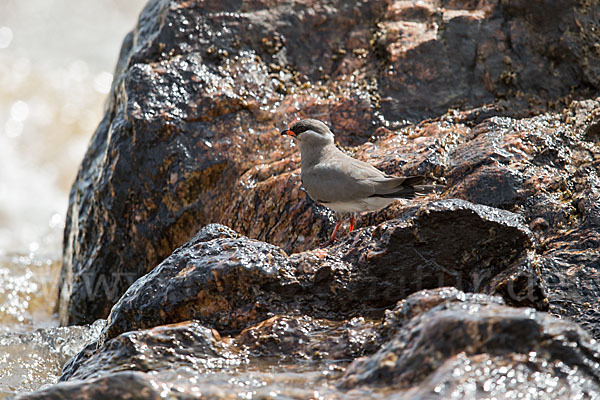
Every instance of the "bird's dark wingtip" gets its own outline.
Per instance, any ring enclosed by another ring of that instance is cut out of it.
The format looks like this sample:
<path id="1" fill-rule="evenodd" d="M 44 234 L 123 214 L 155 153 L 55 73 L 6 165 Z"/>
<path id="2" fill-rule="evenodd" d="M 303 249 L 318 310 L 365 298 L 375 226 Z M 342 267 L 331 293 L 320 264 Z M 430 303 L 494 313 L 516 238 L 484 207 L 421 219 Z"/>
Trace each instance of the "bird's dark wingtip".
<path id="1" fill-rule="evenodd" d="M 403 186 L 414 186 L 420 184 L 425 180 L 425 176 L 421 175 L 414 175 L 416 176 L 411 176 L 405 177 L 405 179 L 402 183 Z"/>

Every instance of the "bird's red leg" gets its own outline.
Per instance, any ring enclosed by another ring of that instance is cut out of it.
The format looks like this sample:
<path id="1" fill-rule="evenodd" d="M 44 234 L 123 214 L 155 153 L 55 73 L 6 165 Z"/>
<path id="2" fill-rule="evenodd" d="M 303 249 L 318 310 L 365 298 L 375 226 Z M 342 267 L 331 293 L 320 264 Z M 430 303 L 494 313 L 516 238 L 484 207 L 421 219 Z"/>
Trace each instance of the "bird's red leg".
<path id="1" fill-rule="evenodd" d="M 338 221 L 337 221 L 330 239 L 326 242 L 325 242 L 324 246 L 328 246 L 334 243 L 336 235 L 342 223 L 342 218 L 339 218 L 338 216 Z"/>
<path id="2" fill-rule="evenodd" d="M 349 232 L 352 232 L 354 230 L 355 224 L 355 217 L 354 214 L 351 218 L 350 223 L 350 227 Z"/>
<path id="3" fill-rule="evenodd" d="M 329 241 L 333 243 L 335 241 L 335 237 L 342 223 L 342 219 L 340 218 L 339 218 L 336 224 L 331 237 Z"/>

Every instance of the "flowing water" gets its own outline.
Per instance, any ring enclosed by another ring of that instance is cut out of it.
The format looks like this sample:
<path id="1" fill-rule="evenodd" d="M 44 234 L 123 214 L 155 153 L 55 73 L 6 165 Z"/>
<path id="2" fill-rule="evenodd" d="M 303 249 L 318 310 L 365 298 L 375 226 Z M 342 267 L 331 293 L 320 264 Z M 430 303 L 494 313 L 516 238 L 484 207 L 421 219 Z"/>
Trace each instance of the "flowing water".
<path id="1" fill-rule="evenodd" d="M 43 385 L 55 382 L 64 362 L 79 350 L 87 340 L 97 335 L 100 326 L 59 328 L 55 311 L 63 228 L 68 201 L 68 192 L 89 140 L 102 115 L 104 102 L 112 80 L 112 73 L 123 37 L 134 25 L 145 0 L 95 0 L 90 2 L 75 0 L 1 0 L 0 5 L 0 398 L 19 392 L 34 390 Z"/>

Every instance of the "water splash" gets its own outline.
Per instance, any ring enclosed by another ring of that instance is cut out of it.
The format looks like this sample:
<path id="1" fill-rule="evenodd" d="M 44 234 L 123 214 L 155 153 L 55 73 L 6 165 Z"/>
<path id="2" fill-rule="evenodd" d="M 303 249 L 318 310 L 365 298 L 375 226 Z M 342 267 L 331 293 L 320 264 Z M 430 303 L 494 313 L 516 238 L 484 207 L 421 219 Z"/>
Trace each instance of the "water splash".
<path id="1" fill-rule="evenodd" d="M 94 324 L 87 326 L 58 327 L 42 329 L 27 333 L 6 333 L 0 334 L 0 398 L 8 397 L 16 392 L 24 392 L 36 390 L 43 385 L 49 385 L 57 382 L 63 365 L 67 361 L 81 350 L 89 341 L 96 340 L 105 324 L 105 320 L 98 320 Z"/>

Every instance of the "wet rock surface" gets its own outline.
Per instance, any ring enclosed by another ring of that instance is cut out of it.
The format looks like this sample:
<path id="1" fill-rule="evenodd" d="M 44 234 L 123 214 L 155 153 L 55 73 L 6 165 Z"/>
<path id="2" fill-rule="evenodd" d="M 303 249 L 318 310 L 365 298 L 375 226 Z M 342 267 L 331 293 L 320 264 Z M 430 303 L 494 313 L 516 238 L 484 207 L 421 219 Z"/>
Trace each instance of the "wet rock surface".
<path id="1" fill-rule="evenodd" d="M 471 137 L 455 149 L 452 156 L 454 162 L 447 175 L 451 188 L 449 195 L 485 204 L 493 204 L 520 214 L 525 218 L 538 240 L 537 254 L 533 260 L 542 278 L 541 285 L 546 288 L 550 312 L 574 318 L 596 337 L 600 336 L 597 302 L 597 297 L 600 292 L 597 282 L 598 265 L 594 260 L 598 255 L 596 244 L 598 240 L 594 201 L 598 196 L 598 148 L 586 135 L 600 104 L 597 99 L 576 102 L 559 114 L 548 114 L 520 120 L 494 117 L 475 126 L 471 132 Z M 469 188 L 490 186 L 496 188 L 508 182 L 506 176 L 519 177 L 508 192 L 515 194 L 509 204 L 498 204 L 494 189 L 490 190 L 487 197 Z M 494 181 L 479 171 L 483 168 L 497 170 L 499 174 Z"/>
<path id="2" fill-rule="evenodd" d="M 451 287 L 420 291 L 401 301 L 381 318 L 367 320 L 360 318 L 344 321 L 313 318 L 307 315 L 280 315 L 255 324 L 237 334 L 225 337 L 195 321 L 126 332 L 101 344 L 92 343 L 66 365 L 60 383 L 22 398 L 104 398 L 108 395 L 121 396 L 113 385 L 126 385 L 129 398 L 153 398 L 158 394 L 172 398 L 235 398 L 240 390 L 258 397 L 265 396 L 301 398 L 318 397 L 359 399 L 424 398 L 447 398 L 459 395 L 504 397 L 533 390 L 553 399 L 597 396 L 600 392 L 600 347 L 581 327 L 530 308 L 507 307 L 499 296 L 467 293 Z"/>
<path id="3" fill-rule="evenodd" d="M 194 2 L 150 0 L 134 30 L 124 41 L 104 119 L 96 131 L 72 191 L 67 219 L 59 311 L 63 324 L 89 322 L 108 315 L 111 307 L 135 280 L 152 269 L 209 222 L 220 222 L 247 236 L 277 245 L 287 252 L 309 250 L 325 240 L 333 224 L 331 212 L 314 204 L 299 187 L 297 150 L 275 134 L 288 123 L 300 117 L 318 117 L 331 125 L 341 144 L 360 157 L 392 173 L 419 173 L 451 181 L 448 197 L 468 193 L 469 200 L 507 209 L 529 198 L 532 182 L 501 159 L 509 150 L 480 153 L 497 161 L 470 162 L 468 150 L 455 147 L 486 146 L 485 126 L 501 141 L 508 136 L 502 126 L 514 126 L 517 120 L 506 119 L 479 127 L 488 117 L 530 115 L 559 107 L 571 98 L 596 92 L 599 86 L 597 3 L 548 1 L 551 12 L 540 13 L 537 3 L 515 1 L 466 3 L 450 1 L 402 2 L 285 1 L 281 2 Z M 568 219 L 573 211 L 536 192 L 548 219 L 537 221 L 536 228 Z M 549 150 L 527 160 L 528 164 L 561 166 L 564 142 L 533 143 Z M 407 124 L 407 119 L 437 118 L 452 106 L 466 111 L 413 126 Z M 593 120 L 585 136 L 593 143 L 595 135 Z M 465 178 L 467 165 L 477 167 Z M 524 127 L 524 134 L 537 127 Z"/>
<path id="4" fill-rule="evenodd" d="M 200 325 L 196 322 L 188 322 L 175 325 L 159 326 L 150 330 L 126 332 L 102 346 L 101 350 L 97 351 L 98 346 L 96 342 L 90 344 L 84 349 L 64 367 L 60 380 L 89 379 L 111 374 L 121 371 L 132 370 L 147 372 L 189 366 L 193 366 L 198 373 L 208 372 L 212 369 L 221 368 L 232 368 L 246 362 L 243 354 L 239 354 L 226 344 L 221 342 L 221 338 L 217 332 Z"/>
<path id="5" fill-rule="evenodd" d="M 316 319 L 305 315 L 300 317 L 288 316 L 276 316 L 248 328 L 241 332 L 237 340 L 254 357 L 276 357 L 286 360 L 295 360 L 302 359 L 348 361 L 360 356 L 371 353 L 381 345 L 381 337 L 379 331 L 379 322 L 375 320 L 366 320 L 361 317 L 354 318 L 344 321 L 336 321 L 324 319 Z"/>
<path id="6" fill-rule="evenodd" d="M 525 391 L 534 392 L 539 398 L 554 399 L 561 399 L 583 397 L 592 398 L 597 395 L 599 388 L 596 374 L 590 374 L 578 367 L 569 367 L 561 361 L 553 362 L 533 352 L 527 355 L 499 355 L 481 354 L 469 357 L 461 354 L 450 359 L 437 369 L 436 373 L 424 382 L 417 388 L 408 392 L 404 398 L 447 398 L 460 395 L 467 397 L 474 396 L 487 396 L 499 398 L 508 398 L 518 396 Z M 474 386 L 472 382 L 479 382 L 481 375 L 480 371 L 485 371 L 487 379 L 480 384 L 481 390 Z M 535 390 L 525 388 L 527 380 L 535 380 Z"/>
<path id="7" fill-rule="evenodd" d="M 600 397 L 599 348 L 591 337 L 600 338 L 600 231 L 600 100 L 599 5 L 595 2 L 457 1 L 275 2 L 151 0 L 123 45 L 104 119 L 95 133 L 72 190 L 66 226 L 59 312 L 63 325 L 109 317 L 102 336 L 64 366 L 62 382 L 39 393 L 39 398 L 118 396 L 117 387 L 132 387 L 131 397 L 230 398 L 244 392 L 245 397 L 403 398 L 508 397 L 534 390 L 549 398 Z M 277 133 L 289 123 L 308 116 L 328 122 L 343 150 L 391 174 L 420 174 L 446 187 L 441 194 L 395 203 L 378 212 L 359 215 L 356 230 L 329 247 L 320 248 L 335 224 L 332 212 L 314 203 L 300 187 L 298 149 Z"/>
<path id="8" fill-rule="evenodd" d="M 71 398 L 86 399 L 115 398 L 119 398 L 131 400 L 146 400 L 144 399 L 157 400 L 163 398 L 164 387 L 157 387 L 156 382 L 151 379 L 148 375 L 140 372 L 134 372 L 126 371 L 88 381 L 77 381 L 60 383 L 49 388 L 45 389 L 29 394 L 22 395 L 15 397 L 18 399 L 67 399 Z"/>
<path id="9" fill-rule="evenodd" d="M 409 208 L 406 213 L 372 228 L 362 228 L 328 250 L 304 252 L 288 256 L 275 246 L 235 235 L 225 228 L 212 225 L 202 230 L 189 242 L 149 273 L 134 283 L 112 309 L 102 340 L 110 339 L 123 332 L 194 319 L 224 332 L 237 331 L 278 314 L 302 313 L 320 317 L 340 319 L 377 314 L 382 307 L 389 307 L 409 294 L 421 289 L 452 285 L 469 291 L 482 291 L 490 286 L 491 279 L 524 257 L 532 244 L 531 234 L 516 214 L 459 200 L 441 200 L 427 203 L 418 208 Z M 225 231 L 227 236 L 206 241 L 212 231 Z M 529 270 L 534 277 L 536 270 Z"/>
<path id="10" fill-rule="evenodd" d="M 301 361 L 316 363 L 329 361 L 346 362 L 366 354 L 371 354 L 378 349 L 382 342 L 378 320 L 366 320 L 362 318 L 340 321 L 313 318 L 307 315 L 297 316 L 276 316 L 256 324 L 233 336 L 223 337 L 215 330 L 206 327 L 193 320 L 171 325 L 162 325 L 150 329 L 130 331 L 104 342 L 92 342 L 64 366 L 60 381 L 87 380 L 130 370 L 146 372 L 185 368 L 192 368 L 197 375 L 248 369 L 257 363 L 290 364 Z"/>
<path id="11" fill-rule="evenodd" d="M 437 385 L 443 382 L 441 398 L 457 393 L 468 385 L 468 377 L 475 374 L 464 373 L 453 377 L 453 371 L 471 364 L 471 356 L 475 365 L 489 365 L 480 370 L 477 382 L 487 382 L 482 391 L 489 395 L 504 395 L 513 390 L 522 391 L 524 387 L 507 380 L 508 369 L 528 378 L 538 374 L 544 390 L 553 387 L 552 381 L 560 380 L 561 386 L 568 386 L 569 375 L 576 371 L 579 380 L 590 383 L 562 389 L 563 393 L 568 391 L 579 396 L 595 396 L 599 389 L 600 359 L 599 346 L 585 331 L 574 324 L 528 308 L 513 308 L 500 305 L 497 300 L 483 295 L 466 295 L 460 292 L 444 296 L 435 293 L 418 294 L 416 299 L 407 299 L 408 304 L 401 304 L 388 314 L 387 329 L 396 330 L 389 341 L 376 354 L 355 360 L 348 368 L 340 383 L 343 388 L 368 385 L 391 388 L 410 388 L 420 384 L 435 371 L 434 385 L 427 389 L 433 394 Z M 553 398 L 559 398 L 562 394 L 554 393 Z M 525 364 L 515 371 L 514 366 Z M 457 355 L 461 360 L 453 360 Z"/>
<path id="12" fill-rule="evenodd" d="M 286 256 L 278 247 L 244 237 L 236 239 L 220 238 L 204 242 L 201 234 L 177 250 L 151 272 L 134 283 L 123 296 L 111 312 L 105 337 L 112 338 L 117 334 L 129 330 L 188 320 L 193 318 L 222 330 L 240 330 L 250 323 L 265 319 L 277 313 L 286 312 L 285 303 L 293 303 L 295 296 L 300 295 L 301 288 L 291 271 Z"/>
<path id="13" fill-rule="evenodd" d="M 459 200 L 444 200 L 427 203 L 418 208 L 407 210 L 404 214 L 370 229 L 363 230 L 351 235 L 332 250 L 346 262 L 355 267 L 355 274 L 363 278 L 355 279 L 353 290 L 364 303 L 372 302 L 379 306 L 391 306 L 394 295 L 402 297 L 421 289 L 448 286 L 454 286 L 464 290 L 479 292 L 496 275 L 510 266 L 532 246 L 532 235 L 518 215 L 508 212 Z"/>

